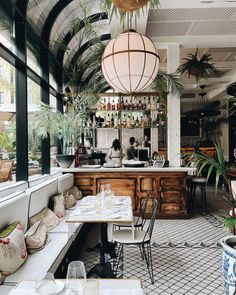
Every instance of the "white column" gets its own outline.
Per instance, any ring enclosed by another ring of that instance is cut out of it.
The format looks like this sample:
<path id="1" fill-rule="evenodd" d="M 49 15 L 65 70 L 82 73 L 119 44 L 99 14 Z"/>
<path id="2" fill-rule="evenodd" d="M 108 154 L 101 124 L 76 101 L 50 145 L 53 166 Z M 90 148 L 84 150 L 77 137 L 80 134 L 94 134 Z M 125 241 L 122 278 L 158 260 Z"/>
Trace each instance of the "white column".
<path id="1" fill-rule="evenodd" d="M 180 167 L 180 162 L 181 164 L 180 157 L 180 94 L 169 94 L 167 98 L 167 145 L 169 165 L 173 167 Z M 167 50 L 167 73 L 174 73 L 178 67 L 180 63 L 180 44 L 169 44 Z"/>

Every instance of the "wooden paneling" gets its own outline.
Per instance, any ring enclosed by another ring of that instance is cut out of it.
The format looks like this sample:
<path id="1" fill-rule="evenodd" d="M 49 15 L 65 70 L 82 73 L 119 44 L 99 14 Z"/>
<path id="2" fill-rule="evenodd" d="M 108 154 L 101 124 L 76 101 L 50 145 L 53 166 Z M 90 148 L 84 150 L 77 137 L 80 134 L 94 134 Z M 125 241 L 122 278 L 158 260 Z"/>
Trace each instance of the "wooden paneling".
<path id="1" fill-rule="evenodd" d="M 115 195 L 127 195 L 132 197 L 133 210 L 138 211 L 141 199 L 148 195 L 150 198 L 157 198 L 159 201 L 159 207 L 158 218 L 188 218 L 188 207 L 186 189 L 187 172 L 140 172 L 136 173 L 134 168 L 134 172 L 124 172 L 120 173 L 114 172 L 100 172 L 99 170 L 96 172 L 74 172 L 75 185 L 77 185 L 84 195 L 94 195 L 98 193 L 101 185 L 110 184 L 111 190 L 115 192 Z M 148 209 L 151 209 L 151 202 L 149 202 Z"/>

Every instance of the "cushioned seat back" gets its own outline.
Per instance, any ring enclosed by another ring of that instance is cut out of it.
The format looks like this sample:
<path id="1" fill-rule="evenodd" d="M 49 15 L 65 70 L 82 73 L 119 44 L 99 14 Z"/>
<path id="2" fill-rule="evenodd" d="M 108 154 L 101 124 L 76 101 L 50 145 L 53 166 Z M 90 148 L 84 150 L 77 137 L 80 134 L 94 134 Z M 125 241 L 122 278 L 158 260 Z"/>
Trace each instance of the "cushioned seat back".
<path id="1" fill-rule="evenodd" d="M 64 174 L 60 171 L 56 172 L 54 172 L 50 174 L 52 180 L 53 179 L 58 178 L 59 177 L 63 175 Z"/>
<path id="2" fill-rule="evenodd" d="M 74 185 L 74 176 L 75 175 L 67 173 L 69 174 L 65 174 L 61 176 L 57 179 L 58 183 L 58 193 L 64 193 Z"/>
<path id="3" fill-rule="evenodd" d="M 8 196 L 8 198 L 4 200 L 6 201 L 0 202 L 0 231 L 2 230 L 8 225 L 14 222 L 19 220 L 21 223 L 24 229 L 24 231 L 26 231 L 28 226 L 28 220 L 29 200 L 29 196 L 28 196 L 24 193 L 19 193 L 17 196 L 15 192 L 14 194 Z"/>
<path id="4" fill-rule="evenodd" d="M 8 186 L 4 187 L 0 189 L 0 198 L 7 196 L 15 192 L 21 192 L 27 189 L 28 187 L 28 183 L 25 181 L 20 181 L 18 182 L 17 182 Z"/>
<path id="5" fill-rule="evenodd" d="M 48 204 L 50 197 L 57 194 L 57 180 L 50 180 L 33 187 L 28 189 L 26 192 L 30 197 L 29 213 L 29 217 L 30 217 L 41 211 L 43 208 L 48 207 Z"/>
<path id="6" fill-rule="evenodd" d="M 43 174 L 45 175 L 42 175 L 38 177 L 31 179 L 28 181 L 29 185 L 29 187 L 32 187 L 41 183 L 47 180 L 50 180 L 51 178 L 52 177 L 48 174 Z"/>

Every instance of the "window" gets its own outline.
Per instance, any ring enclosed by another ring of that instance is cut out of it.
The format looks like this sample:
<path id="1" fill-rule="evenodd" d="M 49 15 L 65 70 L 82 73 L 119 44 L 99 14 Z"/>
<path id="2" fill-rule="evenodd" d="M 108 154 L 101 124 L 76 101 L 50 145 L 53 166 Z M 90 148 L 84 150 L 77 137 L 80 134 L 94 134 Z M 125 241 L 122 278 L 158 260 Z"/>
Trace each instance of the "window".
<path id="1" fill-rule="evenodd" d="M 0 104 L 4 104 L 4 93 L 2 92 L 0 92 Z"/>

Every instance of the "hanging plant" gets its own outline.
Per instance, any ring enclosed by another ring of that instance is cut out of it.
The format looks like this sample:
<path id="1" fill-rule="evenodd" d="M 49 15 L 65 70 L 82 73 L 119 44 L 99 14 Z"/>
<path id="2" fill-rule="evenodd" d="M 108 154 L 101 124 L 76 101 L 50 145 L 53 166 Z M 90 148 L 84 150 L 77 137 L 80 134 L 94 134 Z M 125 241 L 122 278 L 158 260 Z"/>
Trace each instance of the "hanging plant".
<path id="1" fill-rule="evenodd" d="M 213 59 L 211 55 L 212 54 L 203 54 L 201 57 L 198 49 L 195 50 L 197 51 L 193 54 L 189 54 L 186 56 L 188 57 L 183 59 L 184 62 L 179 66 L 176 72 L 178 74 L 182 74 L 189 77 L 193 76 L 196 78 L 197 84 L 201 78 L 206 79 L 207 79 L 215 75 L 219 76 L 219 71 L 215 68 L 214 63 L 210 63 Z"/>
<path id="2" fill-rule="evenodd" d="M 151 8 L 155 9 L 159 7 L 160 1 L 161 0 L 103 0 L 102 3 L 102 9 L 106 11 L 107 11 L 110 16 L 111 19 L 114 13 L 118 16 L 119 16 L 123 21 L 126 14 L 127 13 L 134 13 L 138 14 L 140 10 L 144 8 L 149 3 Z"/>

